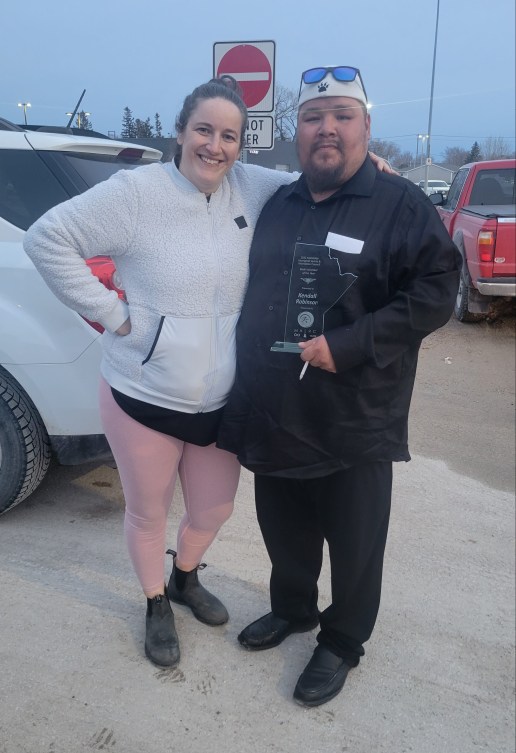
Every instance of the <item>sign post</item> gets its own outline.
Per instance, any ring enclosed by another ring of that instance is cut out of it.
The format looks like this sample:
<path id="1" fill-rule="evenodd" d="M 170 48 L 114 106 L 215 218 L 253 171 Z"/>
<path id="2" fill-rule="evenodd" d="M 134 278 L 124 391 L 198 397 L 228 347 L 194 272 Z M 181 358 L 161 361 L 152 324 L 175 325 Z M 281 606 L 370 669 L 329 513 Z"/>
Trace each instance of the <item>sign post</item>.
<path id="1" fill-rule="evenodd" d="M 272 149 L 274 145 L 274 86 L 275 42 L 269 40 L 252 42 L 218 42 L 213 44 L 213 76 L 218 77 L 227 74 L 236 79 L 241 88 L 244 102 L 248 110 L 249 116 L 245 136 L 244 149 Z"/>

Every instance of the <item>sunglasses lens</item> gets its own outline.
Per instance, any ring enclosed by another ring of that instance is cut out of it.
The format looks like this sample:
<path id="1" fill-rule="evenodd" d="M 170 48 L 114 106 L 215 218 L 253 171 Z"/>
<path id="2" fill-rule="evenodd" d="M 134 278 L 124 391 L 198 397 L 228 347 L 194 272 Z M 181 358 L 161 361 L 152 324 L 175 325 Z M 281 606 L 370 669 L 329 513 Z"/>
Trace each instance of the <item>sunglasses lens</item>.
<path id="1" fill-rule="evenodd" d="M 334 68 L 332 72 L 335 79 L 339 81 L 349 82 L 354 81 L 357 75 L 357 71 L 355 68 L 342 66 Z"/>
<path id="2" fill-rule="evenodd" d="M 302 76 L 303 82 L 307 84 L 317 83 L 323 80 L 327 72 L 327 68 L 320 67 L 322 68 L 315 68 L 305 71 Z"/>

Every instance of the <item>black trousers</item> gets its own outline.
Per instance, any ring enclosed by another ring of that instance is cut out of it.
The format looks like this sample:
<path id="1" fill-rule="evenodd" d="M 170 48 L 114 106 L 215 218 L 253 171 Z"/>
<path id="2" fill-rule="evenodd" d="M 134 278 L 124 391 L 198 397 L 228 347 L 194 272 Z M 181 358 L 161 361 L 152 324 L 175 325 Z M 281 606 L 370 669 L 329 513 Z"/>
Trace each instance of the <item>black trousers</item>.
<path id="1" fill-rule="evenodd" d="M 324 540 L 328 542 L 331 571 L 332 604 L 320 613 L 320 632 L 316 639 L 355 667 L 364 653 L 363 643 L 368 640 L 374 627 L 380 603 L 383 560 L 389 521 L 392 487 L 392 462 L 379 462 L 356 466 L 324 477 L 312 479 L 293 479 L 255 475 L 255 497 L 258 520 L 272 566 L 270 585 L 271 607 L 274 614 L 290 621 L 305 622 L 312 620 L 318 613 L 318 594 L 317 583 L 322 565 Z"/>

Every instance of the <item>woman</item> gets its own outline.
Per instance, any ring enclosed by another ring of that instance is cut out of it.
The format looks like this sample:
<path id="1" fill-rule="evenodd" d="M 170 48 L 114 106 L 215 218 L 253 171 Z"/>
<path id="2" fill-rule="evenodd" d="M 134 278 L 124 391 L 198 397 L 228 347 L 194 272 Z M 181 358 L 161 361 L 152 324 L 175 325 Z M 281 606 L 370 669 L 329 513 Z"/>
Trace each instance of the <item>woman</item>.
<path id="1" fill-rule="evenodd" d="M 233 79 L 226 77 L 199 86 L 186 98 L 176 122 L 178 151 L 173 162 L 120 171 L 108 180 L 47 212 L 26 234 L 25 249 L 55 294 L 67 305 L 104 327 L 100 408 L 104 429 L 118 466 L 126 502 L 125 531 L 131 560 L 147 599 L 145 654 L 156 665 L 171 667 L 179 663 L 179 644 L 169 600 L 188 605 L 199 620 L 211 625 L 225 624 L 229 615 L 221 602 L 198 583 L 198 570 L 203 555 L 231 513 L 240 470 L 235 456 L 214 446 L 220 415 L 235 375 L 234 332 L 247 282 L 249 249 L 256 221 L 263 205 L 279 186 L 294 179 L 292 175 L 238 162 L 248 115 Z M 177 550 L 167 588 L 164 583 L 164 556 L 167 517 L 179 473 L 186 509 L 178 530 Z M 114 259 L 128 303 L 104 287 L 91 273 L 84 259 L 106 253 Z"/>

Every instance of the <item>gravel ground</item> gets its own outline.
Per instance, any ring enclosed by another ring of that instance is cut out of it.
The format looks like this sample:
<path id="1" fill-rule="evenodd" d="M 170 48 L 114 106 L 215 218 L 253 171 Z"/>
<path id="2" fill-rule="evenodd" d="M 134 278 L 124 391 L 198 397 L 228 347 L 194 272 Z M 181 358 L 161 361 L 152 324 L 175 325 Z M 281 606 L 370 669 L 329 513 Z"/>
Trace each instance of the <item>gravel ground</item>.
<path id="1" fill-rule="evenodd" d="M 226 602 L 232 616 L 229 624 L 213 629 L 196 622 L 185 607 L 174 608 L 183 655 L 178 669 L 166 670 L 152 666 L 143 655 L 144 603 L 128 561 L 122 536 L 123 503 L 117 471 L 108 467 L 54 468 L 36 494 L 0 519 L 0 586 L 4 602 L 0 615 L 0 753 L 164 753 L 299 753 L 480 753 L 514 752 L 514 318 L 508 317 L 492 324 L 462 325 L 454 321 L 424 341 L 410 423 L 412 463 L 396 465 L 392 520 L 386 556 L 382 605 L 376 628 L 360 666 L 350 674 L 342 694 L 321 708 L 303 709 L 291 702 L 292 689 L 313 648 L 315 633 L 293 636 L 271 652 L 246 653 L 235 640 L 241 628 L 268 609 L 268 561 L 254 516 L 251 474 L 242 473 L 235 513 L 210 550 L 202 580 Z M 173 543 L 183 501 L 178 489 L 169 523 L 169 542 Z M 321 607 L 330 600 L 327 561 L 321 579 Z"/>

